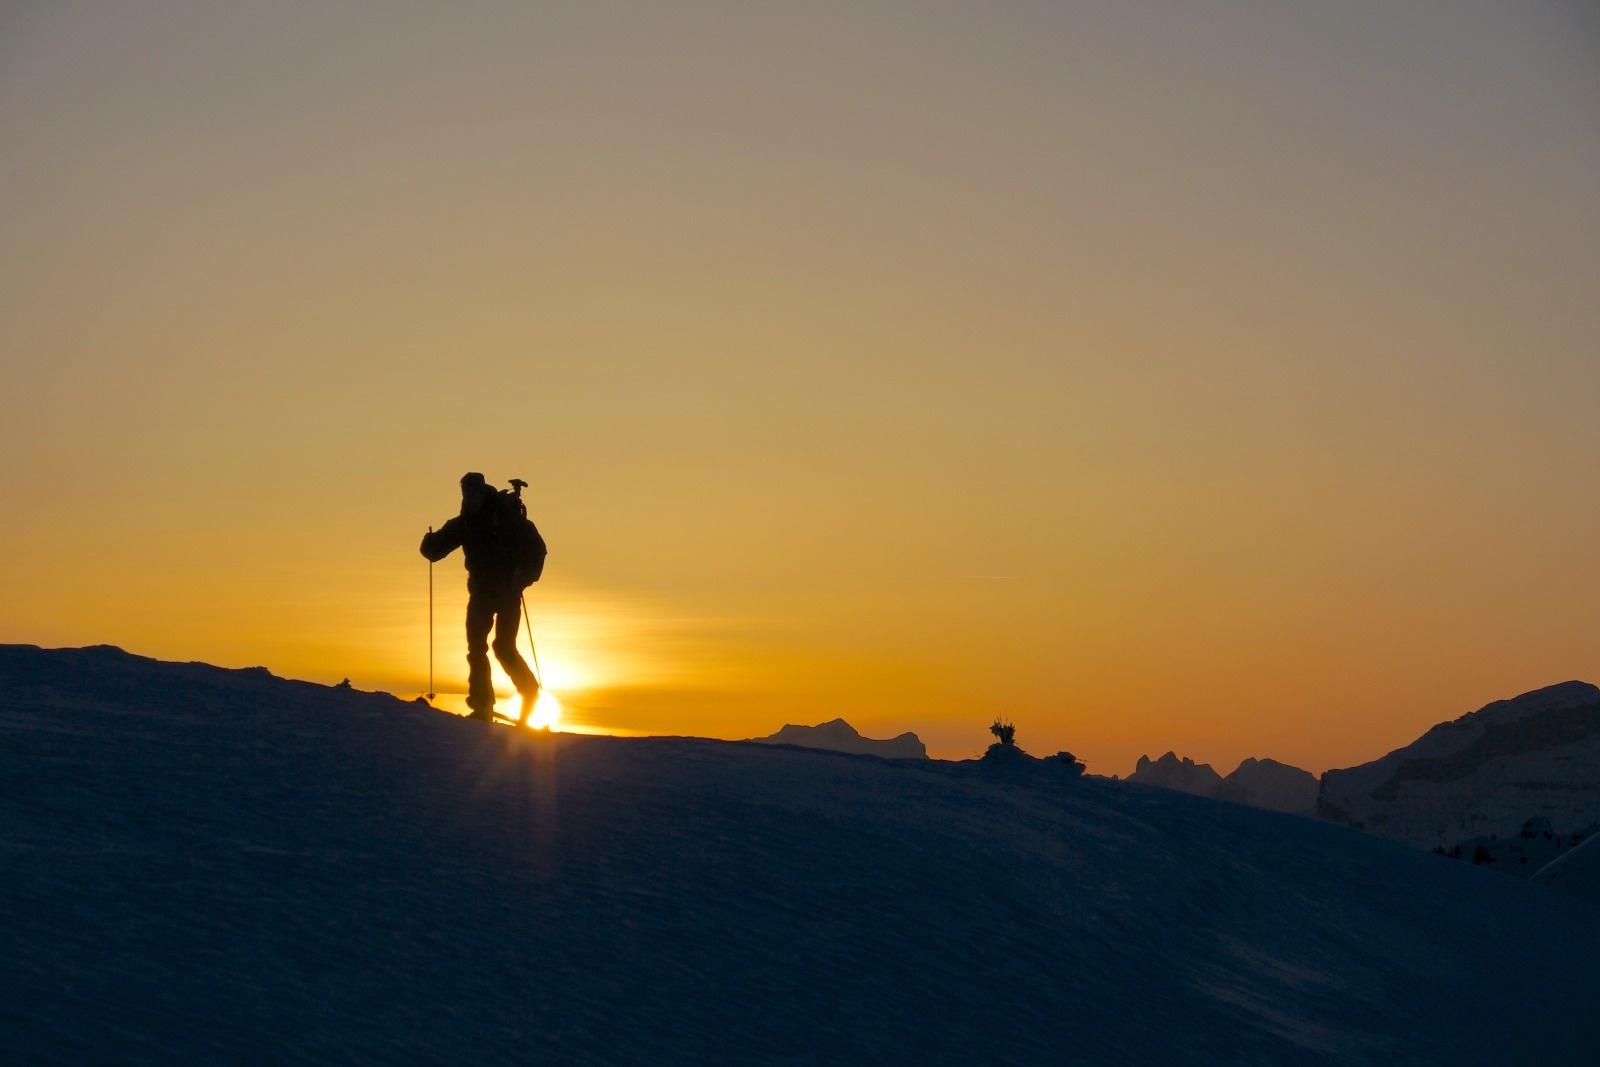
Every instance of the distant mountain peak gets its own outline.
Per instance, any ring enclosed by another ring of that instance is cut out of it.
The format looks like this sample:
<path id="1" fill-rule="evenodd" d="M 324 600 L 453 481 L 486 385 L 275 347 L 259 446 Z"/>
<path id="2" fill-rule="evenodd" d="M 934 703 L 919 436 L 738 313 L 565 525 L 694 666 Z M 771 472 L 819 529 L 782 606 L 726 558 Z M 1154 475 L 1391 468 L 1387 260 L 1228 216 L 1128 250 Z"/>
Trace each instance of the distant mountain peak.
<path id="1" fill-rule="evenodd" d="M 866 754 L 889 758 L 926 759 L 926 748 L 915 733 L 909 731 L 887 740 L 866 738 L 841 716 L 813 726 L 787 724 L 774 734 L 749 740 L 756 743 L 789 745 L 855 754 Z"/>
<path id="2" fill-rule="evenodd" d="M 1320 781 L 1308 771 L 1268 758 L 1246 757 L 1232 773 L 1222 779 L 1213 793 L 1214 798 L 1261 808 L 1307 815 L 1315 809 Z"/>
<path id="3" fill-rule="evenodd" d="M 1222 779 L 1209 764 L 1197 764 L 1190 758 L 1178 756 L 1170 750 L 1152 762 L 1147 755 L 1141 755 L 1132 774 L 1127 780 L 1208 797 Z"/>
<path id="4" fill-rule="evenodd" d="M 1130 781 L 1261 808 L 1298 813 L 1309 813 L 1316 805 L 1318 780 L 1308 772 L 1269 758 L 1246 757 L 1231 774 L 1223 778 L 1208 764 L 1198 764 L 1169 750 L 1156 760 L 1140 756 Z"/>

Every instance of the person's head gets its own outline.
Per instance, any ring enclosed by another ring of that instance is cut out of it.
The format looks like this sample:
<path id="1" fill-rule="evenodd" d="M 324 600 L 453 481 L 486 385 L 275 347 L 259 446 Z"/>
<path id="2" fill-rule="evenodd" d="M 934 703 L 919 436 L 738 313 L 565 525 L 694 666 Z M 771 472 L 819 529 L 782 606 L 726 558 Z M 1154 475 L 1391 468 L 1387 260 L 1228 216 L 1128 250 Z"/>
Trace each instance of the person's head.
<path id="1" fill-rule="evenodd" d="M 470 472 L 461 477 L 462 513 L 474 511 L 493 495 L 494 491 L 480 472 Z"/>

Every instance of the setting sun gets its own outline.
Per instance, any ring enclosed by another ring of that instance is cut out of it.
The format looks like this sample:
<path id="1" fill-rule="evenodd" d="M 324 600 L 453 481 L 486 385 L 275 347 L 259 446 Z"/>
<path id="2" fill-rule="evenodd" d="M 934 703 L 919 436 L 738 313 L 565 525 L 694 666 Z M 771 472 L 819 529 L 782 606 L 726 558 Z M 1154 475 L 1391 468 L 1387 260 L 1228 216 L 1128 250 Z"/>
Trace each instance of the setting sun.
<path id="1" fill-rule="evenodd" d="M 526 721 L 526 725 L 533 728 L 554 730 L 560 728 L 562 713 L 562 707 L 556 695 L 550 689 L 542 689 L 537 697 L 533 708 Z"/>

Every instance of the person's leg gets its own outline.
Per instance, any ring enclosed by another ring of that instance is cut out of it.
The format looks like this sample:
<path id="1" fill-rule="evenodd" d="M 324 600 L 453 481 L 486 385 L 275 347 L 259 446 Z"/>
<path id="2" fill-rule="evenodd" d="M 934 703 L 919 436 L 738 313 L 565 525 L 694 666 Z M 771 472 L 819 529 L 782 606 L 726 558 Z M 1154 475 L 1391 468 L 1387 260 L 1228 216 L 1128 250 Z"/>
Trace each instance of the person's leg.
<path id="1" fill-rule="evenodd" d="M 493 647 L 497 659 L 521 695 L 521 720 L 526 721 L 538 696 L 539 685 L 532 671 L 518 650 L 521 598 L 518 592 L 512 591 L 497 607 Z"/>
<path id="2" fill-rule="evenodd" d="M 492 714 L 495 701 L 490 663 L 488 658 L 489 634 L 494 622 L 496 605 L 494 599 L 478 593 L 470 593 L 466 617 L 467 656 L 469 680 L 468 706 L 478 715 L 487 716 Z"/>

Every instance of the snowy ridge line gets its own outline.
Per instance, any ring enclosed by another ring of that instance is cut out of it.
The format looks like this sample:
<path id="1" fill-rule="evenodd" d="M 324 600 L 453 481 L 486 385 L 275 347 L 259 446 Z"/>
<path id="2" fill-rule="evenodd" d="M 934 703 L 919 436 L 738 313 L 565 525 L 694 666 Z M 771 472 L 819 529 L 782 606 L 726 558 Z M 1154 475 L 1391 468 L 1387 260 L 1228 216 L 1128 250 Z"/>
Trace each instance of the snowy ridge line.
<path id="1" fill-rule="evenodd" d="M 1042 761 L 956 763 L 849 758 L 802 749 L 687 739 L 627 739 L 495 730 L 395 698 L 89 650 L 46 650 L 0 647 L 0 951 L 7 961 L 0 1043 L 19 1062 L 277 1061 L 359 1063 L 484 1060 L 577 1063 L 1431 1063 L 1592 1063 L 1588 1010 L 1600 995 L 1600 927 L 1586 903 L 1334 825 L 1067 773 Z"/>

